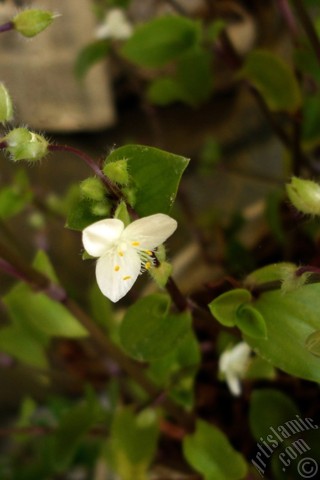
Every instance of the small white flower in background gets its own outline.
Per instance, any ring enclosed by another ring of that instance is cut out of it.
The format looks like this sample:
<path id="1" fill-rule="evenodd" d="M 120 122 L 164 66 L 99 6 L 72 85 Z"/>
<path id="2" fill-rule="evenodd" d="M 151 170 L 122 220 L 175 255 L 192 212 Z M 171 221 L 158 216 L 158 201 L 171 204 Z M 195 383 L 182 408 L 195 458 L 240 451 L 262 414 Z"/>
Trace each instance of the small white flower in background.
<path id="1" fill-rule="evenodd" d="M 139 274 L 151 267 L 153 263 L 152 251 L 174 233 L 177 227 L 177 222 L 167 215 L 159 213 L 139 219 L 125 227 L 122 221 L 118 219 L 106 219 L 94 223 L 83 230 L 82 240 L 85 249 L 92 257 L 98 257 L 96 268 L 96 277 L 98 285 L 103 294 L 113 302 L 117 302 L 131 289 Z"/>
<path id="2" fill-rule="evenodd" d="M 241 380 L 244 376 L 249 366 L 250 360 L 251 349 L 248 344 L 244 342 L 240 342 L 234 347 L 223 352 L 219 359 L 219 371 L 224 374 L 227 383 L 230 391 L 233 395 L 238 396 L 241 394 Z"/>
<path id="3" fill-rule="evenodd" d="M 116 40 L 126 40 L 131 36 L 133 32 L 133 28 L 125 15 L 124 11 L 119 8 L 115 8 L 108 11 L 105 17 L 104 21 L 96 30 L 95 36 L 99 39 L 110 38 Z"/>

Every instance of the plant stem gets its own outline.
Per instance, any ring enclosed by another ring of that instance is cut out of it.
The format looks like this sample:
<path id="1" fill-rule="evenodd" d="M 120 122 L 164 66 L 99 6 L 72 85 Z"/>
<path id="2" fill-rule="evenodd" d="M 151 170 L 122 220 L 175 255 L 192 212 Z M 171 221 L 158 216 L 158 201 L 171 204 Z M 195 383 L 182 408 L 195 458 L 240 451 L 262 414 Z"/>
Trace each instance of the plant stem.
<path id="1" fill-rule="evenodd" d="M 292 35 L 293 39 L 296 39 L 298 35 L 298 30 L 296 20 L 294 16 L 290 6 L 288 0 L 277 0 L 278 6 L 284 20 L 288 28 L 288 29 Z"/>
<path id="2" fill-rule="evenodd" d="M 305 157 L 301 147 L 301 124 L 300 111 L 293 118 L 293 126 L 292 149 L 292 171 L 293 175 L 299 176 L 301 172 L 301 168 L 305 161 Z"/>
<path id="3" fill-rule="evenodd" d="M 255 99 L 262 113 L 275 134 L 281 142 L 286 148 L 291 150 L 291 141 L 288 135 L 278 123 L 275 119 L 272 113 L 269 109 L 265 101 L 261 95 L 256 88 L 250 85 L 250 91 Z"/>
<path id="4" fill-rule="evenodd" d="M 188 16 L 188 13 L 184 7 L 176 0 L 163 0 L 168 4 L 178 13 L 184 16 Z"/>
<path id="5" fill-rule="evenodd" d="M 10 21 L 5 23 L 1 25 L 0 26 L 0 33 L 6 32 L 14 29 L 14 23 Z"/>
<path id="6" fill-rule="evenodd" d="M 320 41 L 314 26 L 311 20 L 308 12 L 304 4 L 303 0 L 292 0 L 298 17 L 305 32 L 308 37 L 312 47 L 314 51 L 318 61 L 320 64 Z"/>
<path id="7" fill-rule="evenodd" d="M 138 218 L 137 214 L 128 202 L 119 187 L 108 178 L 103 172 L 94 160 L 94 159 L 84 152 L 74 147 L 67 145 L 49 145 L 48 150 L 51 151 L 63 151 L 74 154 L 83 160 L 90 168 L 100 179 L 106 187 L 108 191 L 115 199 L 122 200 L 126 203 L 127 208 L 130 214 L 134 219 Z"/>

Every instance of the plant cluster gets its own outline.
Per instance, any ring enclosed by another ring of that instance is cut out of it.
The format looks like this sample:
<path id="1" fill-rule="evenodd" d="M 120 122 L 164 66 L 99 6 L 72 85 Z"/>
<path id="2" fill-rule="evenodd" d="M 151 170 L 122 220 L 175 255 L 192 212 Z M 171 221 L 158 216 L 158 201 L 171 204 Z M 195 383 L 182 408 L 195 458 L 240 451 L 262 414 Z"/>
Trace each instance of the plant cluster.
<path id="1" fill-rule="evenodd" d="M 0 120 L 5 126 L 0 143 L 4 161 L 13 161 L 13 181 L 0 189 L 0 271 L 16 281 L 1 296 L 1 307 L 5 320 L 0 330 L 1 368 L 12 369 L 17 363 L 25 366 L 39 380 L 52 383 L 54 393 L 44 399 L 22 398 L 20 411 L 13 424 L 0 428 L 0 436 L 7 439 L 0 461 L 1 480 L 66 479 L 140 479 L 230 480 L 253 479 L 269 474 L 276 479 L 310 478 L 320 459 L 320 447 L 317 435 L 317 391 L 320 380 L 320 271 L 319 240 L 320 186 L 318 182 L 320 134 L 320 15 L 317 1 L 277 0 L 273 5 L 292 41 L 291 63 L 269 49 L 255 48 L 240 56 L 229 38 L 227 22 L 216 14 L 214 1 L 205 2 L 210 13 L 207 19 L 194 18 L 176 1 L 167 1 L 175 11 L 134 26 L 127 14 L 128 1 L 112 0 L 96 5 L 97 12 L 107 12 L 98 33 L 99 39 L 81 51 L 76 62 L 76 74 L 81 78 L 95 62 L 110 54 L 119 59 L 143 86 L 144 101 L 161 106 L 180 101 L 192 109 L 209 100 L 215 90 L 214 77 L 217 57 L 227 63 L 233 81 L 249 90 L 282 146 L 289 179 L 275 186 L 274 194 L 266 200 L 265 218 L 270 252 L 264 257 L 240 243 L 238 235 L 246 221 L 237 210 L 228 226 L 210 217 L 205 226 L 191 215 L 186 192 L 182 199 L 207 264 L 220 264 L 221 276 L 185 295 L 174 279 L 174 271 L 163 245 L 183 222 L 175 202 L 189 158 L 149 146 L 130 144 L 112 150 L 100 163 L 75 147 L 57 144 L 24 126 L 10 127 L 14 111 L 8 87 L 0 83 Z M 83 257 L 89 269 L 95 264 L 95 280 L 87 293 L 74 277 L 74 296 L 62 285 L 46 251 L 35 251 L 31 265 L 16 251 L 7 226 L 27 212 L 32 228 L 41 230 L 47 222 L 64 219 L 66 227 L 76 231 L 83 242 Z M 86 163 L 92 174 L 60 197 L 39 196 L 25 171 L 16 168 L 25 162 L 41 169 L 41 160 L 50 161 L 62 154 L 71 154 Z M 53 23 L 54 13 L 28 8 L 0 27 L 0 31 L 32 37 Z M 212 259 L 208 231 L 218 227 L 226 245 L 223 258 Z M 215 141 L 203 155 L 213 161 L 206 165 L 206 174 L 219 175 L 220 156 Z M 136 283 L 142 273 L 156 283 L 157 292 L 140 296 Z M 62 378 L 79 392 L 76 399 L 58 391 L 55 381 Z M 237 275 L 234 256 L 245 274 Z M 309 464 L 298 461 L 305 453 Z M 87 296 L 81 303 L 73 299 Z"/>

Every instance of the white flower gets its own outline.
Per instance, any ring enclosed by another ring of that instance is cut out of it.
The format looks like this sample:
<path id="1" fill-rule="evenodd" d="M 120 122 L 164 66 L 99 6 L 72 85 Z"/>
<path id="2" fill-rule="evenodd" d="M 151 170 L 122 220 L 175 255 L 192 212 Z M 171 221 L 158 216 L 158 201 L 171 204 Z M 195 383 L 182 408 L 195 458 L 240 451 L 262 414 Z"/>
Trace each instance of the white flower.
<path id="1" fill-rule="evenodd" d="M 95 34 L 96 38 L 100 39 L 109 38 L 116 40 L 125 40 L 129 38 L 132 34 L 133 30 L 132 26 L 127 19 L 123 10 L 119 8 L 115 8 L 108 11 L 105 17 L 104 21 L 96 30 Z"/>
<path id="2" fill-rule="evenodd" d="M 85 250 L 93 257 L 99 257 L 96 266 L 96 277 L 98 285 L 103 294 L 115 303 L 124 296 L 132 287 L 140 273 L 150 268 L 153 263 L 153 250 L 171 236 L 177 227 L 177 222 L 169 216 L 160 213 L 136 220 L 125 228 L 123 222 L 118 219 L 107 219 L 96 222 L 84 229 L 82 239 Z"/>
<path id="3" fill-rule="evenodd" d="M 223 352 L 219 359 L 219 368 L 220 372 L 224 374 L 226 381 L 228 385 L 229 389 L 233 395 L 238 396 L 241 394 L 241 383 L 240 381 L 244 376 L 248 368 L 250 361 L 250 357 L 251 349 L 248 344 L 244 342 L 240 342 L 234 347 Z"/>

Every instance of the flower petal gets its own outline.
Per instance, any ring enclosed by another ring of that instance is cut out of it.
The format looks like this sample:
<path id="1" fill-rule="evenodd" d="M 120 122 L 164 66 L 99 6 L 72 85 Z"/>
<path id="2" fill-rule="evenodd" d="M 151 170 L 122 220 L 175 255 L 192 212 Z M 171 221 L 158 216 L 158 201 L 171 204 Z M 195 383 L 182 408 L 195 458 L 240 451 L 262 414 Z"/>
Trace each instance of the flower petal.
<path id="1" fill-rule="evenodd" d="M 164 242 L 167 238 L 173 234 L 177 227 L 177 221 L 167 215 L 160 213 L 156 214 L 139 219 L 133 222 L 125 228 L 122 237 L 132 244 L 134 243 L 138 243 L 137 248 L 151 250 Z"/>
<path id="2" fill-rule="evenodd" d="M 122 233 L 124 229 L 124 225 L 122 221 L 118 219 L 105 219 L 94 223 L 84 229 L 82 235 L 82 241 L 85 249 L 91 256 L 98 257 L 104 255 L 113 244 L 118 240 Z"/>
<path id="3" fill-rule="evenodd" d="M 139 255 L 135 249 L 130 246 L 125 252 L 121 252 L 120 256 L 118 252 L 112 253 L 108 253 L 98 259 L 96 266 L 96 277 L 98 285 L 103 294 L 113 302 L 116 302 L 122 298 L 131 289 L 137 278 L 140 272 L 141 263 Z"/>

